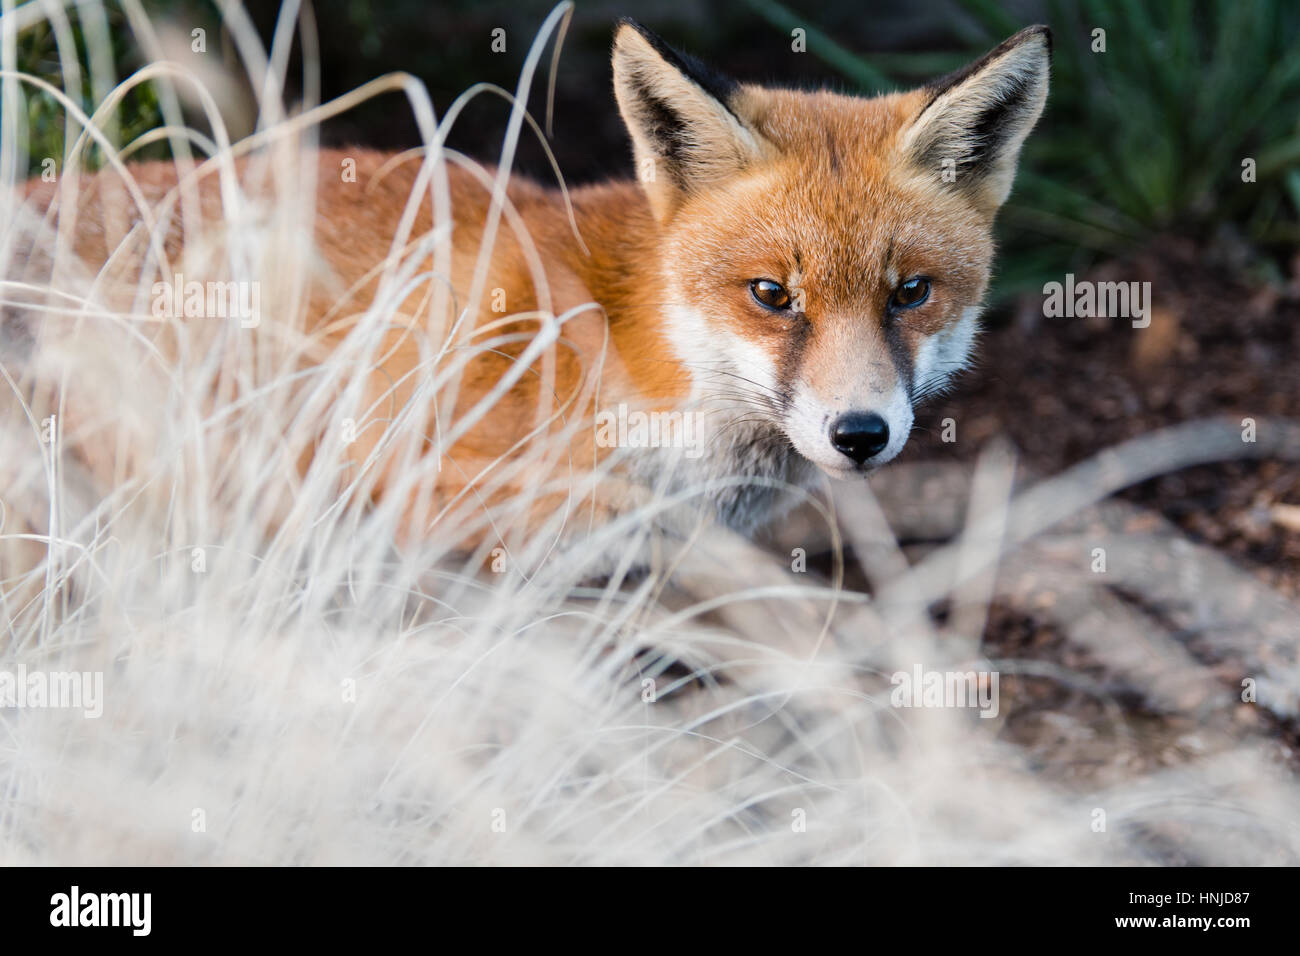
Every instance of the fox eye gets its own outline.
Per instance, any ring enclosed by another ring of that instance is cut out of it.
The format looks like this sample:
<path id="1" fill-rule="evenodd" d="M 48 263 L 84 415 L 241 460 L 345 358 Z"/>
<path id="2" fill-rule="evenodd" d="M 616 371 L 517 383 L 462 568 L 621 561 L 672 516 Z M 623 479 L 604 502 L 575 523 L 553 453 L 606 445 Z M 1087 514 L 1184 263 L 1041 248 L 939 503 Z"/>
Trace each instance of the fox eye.
<path id="1" fill-rule="evenodd" d="M 750 286 L 751 293 L 756 301 L 767 308 L 780 311 L 790 308 L 792 300 L 788 292 L 781 284 L 769 279 L 756 279 L 751 281 Z"/>
<path id="2" fill-rule="evenodd" d="M 901 283 L 893 292 L 890 303 L 891 308 L 912 308 L 920 305 L 926 301 L 930 293 L 931 284 L 929 278 L 918 276 L 909 279 Z"/>

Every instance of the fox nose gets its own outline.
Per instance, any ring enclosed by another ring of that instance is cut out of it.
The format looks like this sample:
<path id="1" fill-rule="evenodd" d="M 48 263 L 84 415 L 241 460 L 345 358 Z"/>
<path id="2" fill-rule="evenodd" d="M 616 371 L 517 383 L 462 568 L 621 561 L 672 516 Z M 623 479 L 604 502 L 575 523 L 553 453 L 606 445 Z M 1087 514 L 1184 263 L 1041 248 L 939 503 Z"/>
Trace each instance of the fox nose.
<path id="1" fill-rule="evenodd" d="M 850 412 L 837 418 L 831 428 L 831 442 L 835 448 L 859 464 L 876 455 L 885 448 L 889 440 L 889 426 L 880 415 L 873 413 Z"/>

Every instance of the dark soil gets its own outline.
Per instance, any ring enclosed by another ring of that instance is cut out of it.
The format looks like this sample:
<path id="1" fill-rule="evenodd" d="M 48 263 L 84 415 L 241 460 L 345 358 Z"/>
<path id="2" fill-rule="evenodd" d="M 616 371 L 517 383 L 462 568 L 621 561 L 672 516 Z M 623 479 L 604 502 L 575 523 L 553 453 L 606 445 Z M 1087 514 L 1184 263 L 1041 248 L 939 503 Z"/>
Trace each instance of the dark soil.
<path id="1" fill-rule="evenodd" d="M 921 411 L 909 455 L 918 459 L 973 460 L 989 438 L 1000 433 L 1010 438 L 1028 475 L 1050 475 L 1121 441 L 1181 422 L 1217 415 L 1260 421 L 1272 417 L 1300 420 L 1300 255 L 1295 261 L 1290 285 L 1253 287 L 1227 270 L 1205 266 L 1205 257 L 1185 242 L 1167 241 L 1130 263 L 1109 267 L 1087 278 L 1150 281 L 1153 306 L 1150 328 L 1134 329 L 1129 319 L 1043 318 L 1042 297 L 1023 298 L 1013 314 L 993 318 L 980 346 L 980 362 L 949 395 Z M 1151 479 L 1122 493 L 1128 500 L 1162 513 L 1195 540 L 1218 547 L 1288 595 L 1300 597 L 1300 468 L 1284 462 L 1259 460 L 1197 467 Z M 940 440 L 945 417 L 956 420 L 957 441 Z"/>
<path id="2" fill-rule="evenodd" d="M 1190 244 L 1167 241 L 1140 258 L 1088 278 L 1150 281 L 1154 306 L 1150 328 L 1134 330 L 1129 319 L 1044 319 L 1041 297 L 1025 298 L 1013 312 L 993 317 L 982 343 L 979 363 L 948 396 L 922 411 L 909 455 L 922 459 L 973 461 L 990 438 L 1000 434 L 1011 438 L 1026 476 L 1049 476 L 1118 442 L 1185 421 L 1224 414 L 1239 418 L 1300 418 L 1300 255 L 1288 286 L 1253 287 L 1231 270 L 1211 268 Z M 1054 623 L 1029 608 L 998 599 L 990 608 L 983 644 L 989 658 L 1056 665 L 1105 689 L 1099 697 L 1047 675 L 1009 675 L 1003 688 L 1007 709 L 1006 733 L 1044 773 L 1059 780 L 1102 783 L 1115 773 L 1165 766 L 1197 757 L 1205 736 L 1195 719 L 1179 713 L 1157 714 L 1115 685 L 1103 664 L 1072 642 Z M 1123 492 L 1121 497 L 1164 516 L 1195 540 L 1214 547 L 1293 600 L 1300 591 L 1300 466 L 1269 460 L 1194 467 L 1146 481 Z M 1300 768 L 1300 722 L 1280 718 L 1255 706 L 1240 704 L 1214 715 L 1215 728 L 1271 741 L 1281 761 Z M 941 441 L 943 419 L 957 422 L 957 441 Z M 1195 658 L 1213 664 L 1214 649 L 1188 647 Z M 1225 677 L 1225 694 L 1235 693 L 1239 672 Z"/>

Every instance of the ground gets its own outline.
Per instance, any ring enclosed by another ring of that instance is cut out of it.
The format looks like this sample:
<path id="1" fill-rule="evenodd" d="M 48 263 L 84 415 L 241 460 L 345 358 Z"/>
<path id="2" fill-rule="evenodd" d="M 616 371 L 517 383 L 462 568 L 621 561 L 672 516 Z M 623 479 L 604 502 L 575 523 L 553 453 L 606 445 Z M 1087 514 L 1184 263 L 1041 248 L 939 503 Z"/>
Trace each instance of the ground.
<path id="1" fill-rule="evenodd" d="M 1151 280 L 1155 306 L 1150 329 L 1134 330 L 1128 319 L 1044 319 L 1041 297 L 1026 297 L 1016 308 L 994 316 L 981 347 L 981 365 L 967 373 L 957 388 L 918 417 L 918 430 L 904 461 L 974 461 L 991 437 L 1009 436 L 1025 476 L 1051 476 L 1109 446 L 1172 424 L 1209 416 L 1300 419 L 1300 256 L 1293 263 L 1289 286 L 1252 285 L 1231 268 L 1206 266 L 1209 255 L 1185 242 L 1166 241 L 1128 262 L 1110 265 L 1093 278 Z M 989 658 L 1049 662 L 1102 687 L 1120 704 L 1123 719 L 1112 722 L 1105 712 L 1105 696 L 1054 677 L 1008 675 L 1002 691 L 1012 704 L 1006 734 L 1024 744 L 1045 771 L 1062 778 L 1099 775 L 1129 761 L 1145 767 L 1176 764 L 1205 747 L 1196 716 L 1153 707 L 1137 695 L 1125 696 L 1125 683 L 1047 615 L 1001 598 L 992 606 L 982 644 Z M 1270 589 L 1295 601 L 1300 592 L 1300 467 L 1269 460 L 1194 467 L 1146 481 L 1125 491 L 1121 497 L 1142 509 L 1157 512 L 1195 541 L 1215 548 Z M 1282 759 L 1296 764 L 1300 743 L 1298 723 L 1241 703 L 1215 711 L 1210 722 L 1235 740 L 1243 733 L 1272 738 Z M 1243 667 L 1214 641 L 1176 630 L 1171 631 L 1195 659 L 1220 676 L 1226 693 L 1233 694 Z M 1123 595 L 1124 604 L 1159 620 L 1159 607 L 1142 607 L 1140 595 Z M 944 418 L 957 422 L 957 442 L 940 440 Z M 928 545 L 918 541 L 911 553 L 922 553 Z"/>
<path id="2" fill-rule="evenodd" d="M 1151 281 L 1155 306 L 1150 329 L 1137 330 L 1125 319 L 1098 320 L 1042 317 L 1042 297 L 1026 297 L 1011 316 L 995 316 L 980 348 L 980 362 L 944 400 L 929 406 L 920 417 L 907 459 L 974 460 L 988 438 L 1001 432 L 1012 440 L 1024 469 L 1033 475 L 1049 475 L 1116 443 L 1176 423 L 1209 416 L 1300 418 L 1300 255 L 1294 260 L 1292 281 L 1284 291 L 1265 285 L 1253 288 L 1227 268 L 1206 267 L 1207 255 L 1185 243 L 1167 241 L 1131 261 L 1105 267 L 1096 278 Z M 1145 482 L 1123 493 L 1129 501 L 1157 510 L 1195 539 L 1222 549 L 1292 598 L 1300 593 L 1300 469 L 1278 461 L 1232 463 L 1194 468 Z M 942 443 L 939 424 L 949 416 L 957 422 L 959 441 Z"/>

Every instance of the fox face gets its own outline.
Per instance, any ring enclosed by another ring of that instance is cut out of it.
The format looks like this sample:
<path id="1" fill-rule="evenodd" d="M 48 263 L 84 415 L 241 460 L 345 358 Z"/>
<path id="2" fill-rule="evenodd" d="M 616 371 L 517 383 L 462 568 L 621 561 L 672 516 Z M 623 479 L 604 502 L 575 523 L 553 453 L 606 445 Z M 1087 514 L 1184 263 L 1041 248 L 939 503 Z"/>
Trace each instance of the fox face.
<path id="1" fill-rule="evenodd" d="M 866 99 L 830 93 L 775 90 L 736 83 L 677 53 L 633 23 L 624 22 L 616 36 L 613 58 L 616 97 L 632 139 L 638 175 L 658 227 L 659 292 L 666 335 L 695 380 L 697 396 L 728 393 L 750 421 L 777 433 L 805 459 L 835 478 L 864 474 L 896 457 L 907 442 L 917 403 L 945 387 L 969 361 L 993 258 L 992 221 L 1010 189 L 1020 148 L 1040 114 L 1047 94 L 1051 39 L 1045 27 L 1028 27 L 961 72 L 915 91 Z"/>

